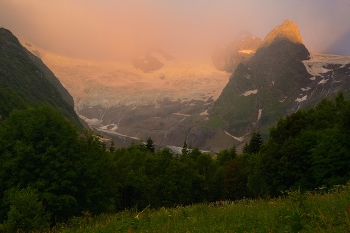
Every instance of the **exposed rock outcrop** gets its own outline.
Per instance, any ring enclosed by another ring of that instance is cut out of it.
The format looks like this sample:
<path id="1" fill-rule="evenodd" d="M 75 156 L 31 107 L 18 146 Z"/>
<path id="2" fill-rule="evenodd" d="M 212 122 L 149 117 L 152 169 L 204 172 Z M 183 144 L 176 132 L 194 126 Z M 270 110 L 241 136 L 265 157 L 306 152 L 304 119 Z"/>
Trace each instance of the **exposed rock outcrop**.
<path id="1" fill-rule="evenodd" d="M 267 35 L 263 41 L 262 46 L 269 46 L 273 41 L 282 40 L 286 40 L 299 44 L 303 44 L 302 38 L 297 25 L 293 22 L 289 20 L 285 20 L 282 24 L 276 27 Z"/>
<path id="2" fill-rule="evenodd" d="M 217 117 L 222 120 L 223 129 L 230 134 L 236 137 L 243 137 L 248 136 L 255 130 L 263 130 L 263 134 L 267 135 L 267 128 L 279 117 L 287 114 L 290 109 L 299 104 L 294 100 L 298 98 L 302 88 L 310 86 L 310 75 L 307 71 L 302 61 L 308 59 L 310 54 L 306 48 L 302 43 L 301 37 L 296 25 L 289 21 L 285 21 L 282 25 L 278 26 L 270 32 L 252 58 L 244 64 L 241 63 L 231 77 L 229 82 L 212 108 L 209 112 L 209 118 Z"/>
<path id="3" fill-rule="evenodd" d="M 164 60 L 169 61 L 174 60 L 174 58 L 163 50 L 163 49 L 159 47 L 156 47 L 149 50 L 148 50 L 146 54 L 142 56 L 133 58 L 132 61 L 133 66 L 137 69 L 141 69 L 144 73 L 148 73 L 161 69 L 164 65 L 165 63 L 160 60 Z"/>

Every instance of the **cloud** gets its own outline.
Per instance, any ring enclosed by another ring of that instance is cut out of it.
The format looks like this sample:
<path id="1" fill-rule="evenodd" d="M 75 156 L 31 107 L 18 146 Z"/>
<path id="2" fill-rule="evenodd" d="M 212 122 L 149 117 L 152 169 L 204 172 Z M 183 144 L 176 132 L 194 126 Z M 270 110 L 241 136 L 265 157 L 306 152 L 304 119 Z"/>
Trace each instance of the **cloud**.
<path id="1" fill-rule="evenodd" d="M 116 1 L 110 0 L 59 0 L 0 0 L 0 24 L 10 30 L 18 37 L 24 37 L 41 47 L 61 54 L 76 57 L 93 59 L 126 60 L 137 54 L 147 51 L 149 47 L 160 46 L 175 57 L 194 59 L 208 58 L 213 48 L 217 45 L 228 43 L 233 40 L 240 31 L 247 30 L 254 36 L 264 38 L 268 32 L 288 18 L 297 23 L 307 47 L 314 51 L 325 52 L 330 52 L 331 45 L 337 41 L 350 30 L 350 3 L 346 0 L 336 0 L 332 1 L 322 0 L 295 1 L 255 0 L 239 0 L 235 1 L 223 0 L 195 0 L 191 1 L 179 0 L 175 1 L 145 0 Z M 346 46 L 341 44 L 336 47 Z"/>

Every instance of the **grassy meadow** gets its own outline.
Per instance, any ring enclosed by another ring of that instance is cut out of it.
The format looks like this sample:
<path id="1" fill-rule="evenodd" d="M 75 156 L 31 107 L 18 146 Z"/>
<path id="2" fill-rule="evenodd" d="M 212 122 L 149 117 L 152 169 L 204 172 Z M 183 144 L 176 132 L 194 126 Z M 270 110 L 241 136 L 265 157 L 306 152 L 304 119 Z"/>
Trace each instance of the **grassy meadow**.
<path id="1" fill-rule="evenodd" d="M 129 210 L 110 215 L 106 214 L 92 217 L 86 212 L 83 217 L 73 218 L 67 225 L 59 225 L 50 232 L 70 233 L 77 232 L 151 232 L 338 232 L 350 232 L 350 184 L 347 185 L 335 187 L 333 190 L 327 190 L 320 188 L 313 193 L 309 192 L 302 195 L 299 191 L 286 192 L 284 197 L 273 199 L 265 199 L 253 200 L 245 199 L 234 202 L 230 202 L 224 201 L 215 203 L 199 204 L 191 206 L 179 206 L 169 209 L 163 208 L 156 210 L 149 208 L 142 211 Z"/>

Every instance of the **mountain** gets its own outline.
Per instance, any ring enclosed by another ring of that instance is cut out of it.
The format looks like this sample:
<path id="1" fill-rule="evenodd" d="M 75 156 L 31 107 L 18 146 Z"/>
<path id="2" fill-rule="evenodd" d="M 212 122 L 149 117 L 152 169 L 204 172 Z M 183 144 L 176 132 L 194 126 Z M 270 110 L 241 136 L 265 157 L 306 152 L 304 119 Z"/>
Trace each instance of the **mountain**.
<path id="1" fill-rule="evenodd" d="M 218 70 L 225 71 L 232 73 L 234 72 L 236 68 L 240 63 L 244 64 L 254 55 L 256 51 L 260 46 L 263 41 L 259 38 L 254 38 L 248 33 L 240 36 L 234 41 L 224 46 L 220 46 L 215 49 L 212 54 L 211 58 L 214 65 Z"/>
<path id="2" fill-rule="evenodd" d="M 321 55 L 311 55 L 303 43 L 298 29 L 295 23 L 287 20 L 270 32 L 263 41 L 261 45 L 252 58 L 245 64 L 240 63 L 222 92 L 220 96 L 209 111 L 209 118 L 217 118 L 227 134 L 233 136 L 240 141 L 244 140 L 254 131 L 260 130 L 263 135 L 267 135 L 269 126 L 275 123 L 277 119 L 305 107 L 313 106 L 323 98 L 335 95 L 338 91 L 342 91 L 349 97 L 350 82 L 349 77 L 350 59 L 345 57 Z"/>
<path id="3" fill-rule="evenodd" d="M 76 111 L 93 128 L 114 138 L 117 146 L 129 146 L 132 140 L 147 140 L 150 136 L 157 145 L 182 147 L 185 140 L 190 147 L 198 147 L 204 150 L 218 151 L 230 147 L 234 144 L 240 149 L 249 138 L 253 131 L 259 130 L 266 137 L 268 129 L 279 118 L 303 108 L 313 106 L 324 97 L 330 98 L 339 91 L 343 91 L 345 96 L 349 98 L 349 71 L 350 57 L 342 56 L 310 53 L 303 43 L 298 27 L 292 21 L 285 21 L 270 32 L 263 41 L 246 33 L 242 34 L 233 42 L 223 47 L 214 59 L 203 62 L 189 62 L 178 58 L 174 59 L 162 49 L 156 47 L 139 57 L 141 63 L 145 64 L 154 58 L 158 65 L 154 66 L 136 67 L 132 60 L 128 63 L 87 61 L 57 55 L 41 48 L 29 41 L 21 40 L 22 45 L 31 52 L 40 56 L 43 62 L 56 74 L 60 81 L 73 97 Z M 224 61 L 220 71 L 216 62 Z M 228 73 L 232 69 L 232 74 Z"/>
<path id="4" fill-rule="evenodd" d="M 25 51 L 29 58 L 33 63 L 36 66 L 43 72 L 46 78 L 57 90 L 61 95 L 64 100 L 72 107 L 74 107 L 74 102 L 73 98 L 69 93 L 63 86 L 56 76 L 53 73 L 42 61 L 40 58 L 41 56 L 39 52 L 39 51 L 34 50 L 33 53 L 32 53 L 26 49 L 25 50 Z M 27 45 L 30 46 L 30 44 Z"/>
<path id="5" fill-rule="evenodd" d="M 274 42 L 282 40 L 287 40 L 294 43 L 299 44 L 303 44 L 302 38 L 297 25 L 293 22 L 289 20 L 285 20 L 282 24 L 274 28 L 265 38 L 261 46 L 263 47 L 267 47 L 268 46 Z"/>
<path id="6" fill-rule="evenodd" d="M 228 80 L 230 74 L 216 69 L 210 60 L 199 62 L 189 62 L 180 58 L 174 59 L 160 48 L 152 49 L 150 55 L 165 65 L 160 69 L 147 72 L 137 68 L 132 63 L 106 62 L 100 62 L 64 57 L 41 48 L 30 41 L 22 39 L 21 44 L 32 52 L 39 54 L 44 63 L 56 74 L 62 84 L 74 98 L 76 112 L 94 128 L 114 137 L 116 146 L 129 146 L 132 140 L 147 140 L 150 135 L 156 144 L 182 147 L 185 139 L 193 140 L 192 146 L 203 148 L 206 142 L 206 135 L 197 131 L 201 128 L 195 123 L 204 121 L 207 117 L 207 110 L 213 102 L 217 99 Z"/>
<path id="7" fill-rule="evenodd" d="M 17 99 L 21 99 L 30 105 L 43 103 L 47 103 L 53 107 L 58 108 L 62 111 L 64 115 L 73 121 L 78 127 L 82 128 L 80 121 L 74 110 L 74 102 L 71 96 L 45 64 L 38 58 L 24 48 L 13 34 L 8 30 L 4 28 L 0 28 L 0 80 L 3 96 L 13 96 L 12 100 Z M 17 102 L 22 102 L 18 100 Z"/>

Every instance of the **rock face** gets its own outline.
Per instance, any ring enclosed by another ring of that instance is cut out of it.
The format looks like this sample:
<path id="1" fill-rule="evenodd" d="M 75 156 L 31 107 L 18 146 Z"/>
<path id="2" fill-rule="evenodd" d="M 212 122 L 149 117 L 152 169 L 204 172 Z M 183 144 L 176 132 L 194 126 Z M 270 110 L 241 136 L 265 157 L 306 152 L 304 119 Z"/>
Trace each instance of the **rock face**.
<path id="1" fill-rule="evenodd" d="M 262 46 L 269 46 L 272 42 L 282 40 L 287 40 L 297 44 L 303 44 L 302 38 L 298 28 L 296 24 L 294 22 L 287 20 L 285 20 L 282 24 L 274 28 L 265 38 L 262 44 Z"/>
<path id="2" fill-rule="evenodd" d="M 145 55 L 144 55 L 132 59 L 132 63 L 135 68 L 141 70 L 145 73 L 149 73 L 160 69 L 164 66 L 164 63 L 159 60 L 163 60 L 170 61 L 174 60 L 174 58 L 163 50 L 162 48 L 158 47 L 150 49 Z"/>
<path id="3" fill-rule="evenodd" d="M 249 61 L 249 60 L 255 53 L 257 49 L 258 49 L 262 42 L 260 38 L 255 38 L 249 35 L 247 36 L 240 36 L 240 37 L 234 41 L 224 46 L 217 47 L 214 51 L 211 58 L 214 65 L 218 70 L 222 71 L 226 71 L 232 73 L 233 73 L 240 62 L 244 64 Z"/>
<path id="4" fill-rule="evenodd" d="M 296 44 L 287 40 L 280 41 L 276 40 L 267 47 L 261 47 L 246 65 L 240 64 L 239 65 L 213 107 L 209 112 L 211 117 L 215 117 L 221 118 L 224 130 L 230 134 L 239 138 L 247 136 L 254 130 L 258 130 L 265 128 L 274 123 L 277 118 L 286 114 L 288 109 L 294 105 L 295 101 L 299 94 L 300 88 L 308 86 L 310 75 L 301 61 L 309 58 L 309 53 L 303 44 Z M 266 134 L 268 132 L 261 132 Z"/>
<path id="5" fill-rule="evenodd" d="M 321 58 L 310 54 L 302 42 L 298 28 L 293 22 L 285 21 L 282 25 L 278 26 L 267 35 L 262 44 L 253 57 L 245 64 L 239 64 L 220 96 L 209 111 L 209 119 L 217 118 L 221 121 L 222 129 L 230 135 L 244 142 L 254 130 L 260 130 L 263 136 L 267 136 L 269 126 L 275 123 L 278 118 L 294 112 L 302 108 L 313 106 L 324 97 L 330 97 L 341 90 L 349 97 L 350 73 L 348 69 L 350 66 L 350 60 L 343 58 L 326 59 L 319 63 L 317 60 L 322 60 Z M 320 56 L 324 58 L 327 56 Z"/>

